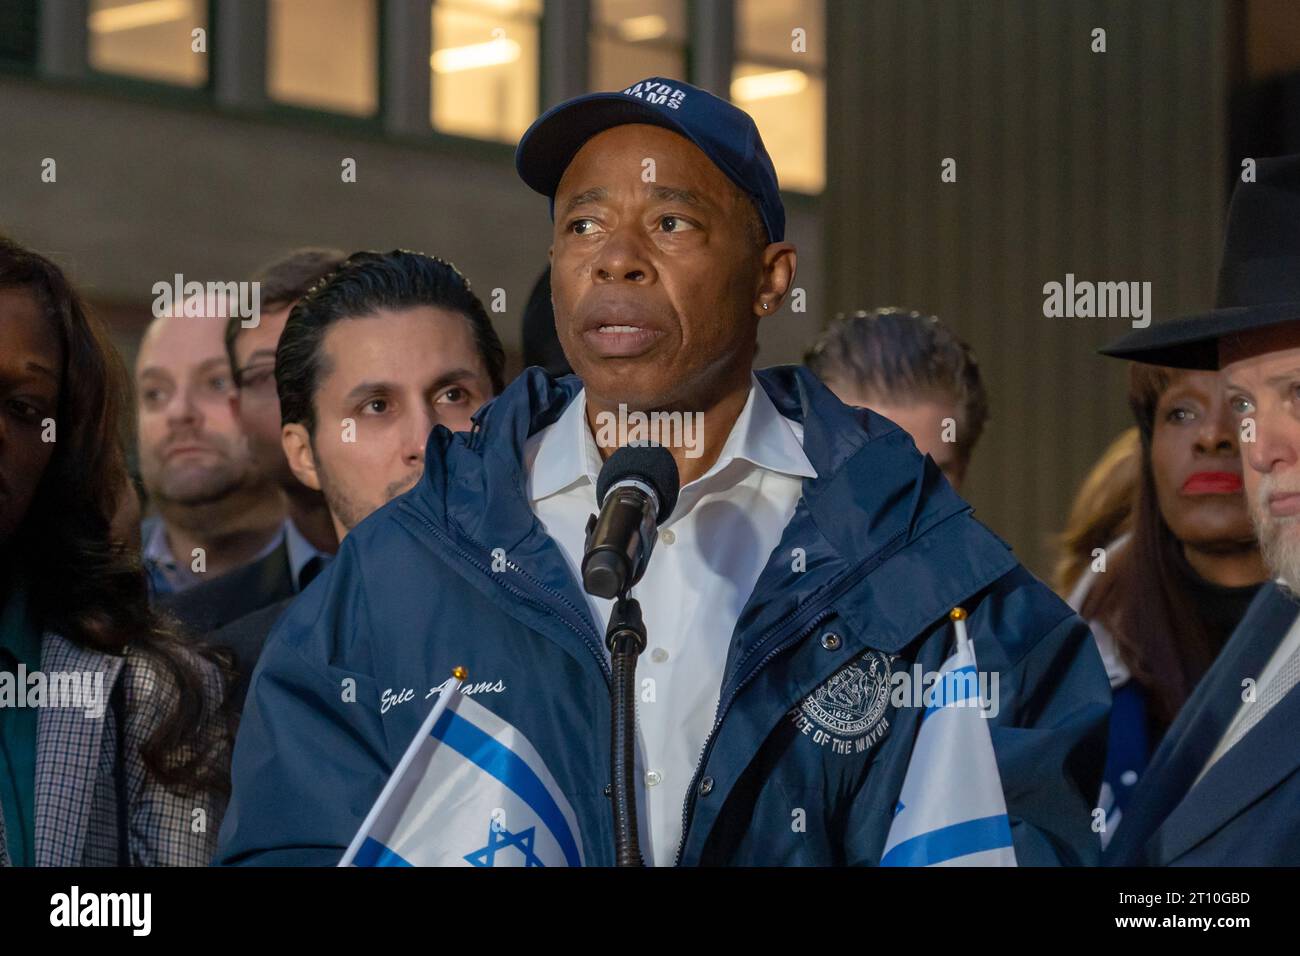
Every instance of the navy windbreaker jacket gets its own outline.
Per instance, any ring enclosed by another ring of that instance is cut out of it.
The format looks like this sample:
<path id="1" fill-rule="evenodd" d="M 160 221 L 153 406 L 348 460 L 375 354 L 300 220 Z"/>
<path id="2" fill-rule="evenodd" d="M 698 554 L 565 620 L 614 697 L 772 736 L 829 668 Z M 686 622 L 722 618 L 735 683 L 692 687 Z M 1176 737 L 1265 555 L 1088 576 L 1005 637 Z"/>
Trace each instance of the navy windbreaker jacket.
<path id="1" fill-rule="evenodd" d="M 734 629 L 715 720 L 686 799 L 678 861 L 685 865 L 873 865 L 879 862 L 923 709 L 890 705 L 845 746 L 828 733 L 806 733 L 810 704 L 872 663 L 936 672 L 952 648 L 951 608 L 964 606 L 980 670 L 999 672 L 999 712 L 989 723 L 1020 865 L 1095 864 L 1100 844 L 1090 824 L 1103 766 L 1110 693 L 1104 670 L 1087 625 L 1019 563 L 1004 542 L 980 524 L 906 432 L 882 416 L 845 406 L 803 368 L 779 367 L 757 373 L 780 413 L 804 424 L 804 451 L 816 470 Z M 217 863 L 335 865 L 432 705 L 426 694 L 460 664 L 468 669 L 477 701 L 525 733 L 575 810 L 588 864 L 613 865 L 613 839 L 609 799 L 610 704 L 603 633 L 556 543 L 543 531 L 528 502 L 522 449 L 528 436 L 556 420 L 581 383 L 529 369 L 476 415 L 472 432 L 454 434 L 439 425 L 430 436 L 422 481 L 355 527 L 326 571 L 291 605 L 270 636 L 252 681 L 233 758 L 233 795 L 221 829 Z M 506 554 L 505 570 L 492 571 L 494 549 Z"/>

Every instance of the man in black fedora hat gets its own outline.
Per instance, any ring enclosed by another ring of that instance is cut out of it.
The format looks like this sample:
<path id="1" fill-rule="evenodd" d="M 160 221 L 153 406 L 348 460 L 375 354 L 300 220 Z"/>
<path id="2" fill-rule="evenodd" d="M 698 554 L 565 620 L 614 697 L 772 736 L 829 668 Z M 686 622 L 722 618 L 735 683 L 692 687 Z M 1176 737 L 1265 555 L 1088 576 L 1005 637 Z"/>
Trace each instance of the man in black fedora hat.
<path id="1" fill-rule="evenodd" d="M 1249 508 L 1273 582 L 1264 587 L 1162 741 L 1104 858 L 1111 865 L 1272 865 L 1300 863 L 1300 681 L 1300 407 L 1300 155 L 1259 161 L 1256 181 L 1239 185 L 1231 204 L 1215 309 L 1205 314 L 1159 324 L 1131 334 L 1101 350 L 1106 355 L 1170 367 L 1222 370 L 1228 403 L 1240 420 L 1244 481 Z"/>

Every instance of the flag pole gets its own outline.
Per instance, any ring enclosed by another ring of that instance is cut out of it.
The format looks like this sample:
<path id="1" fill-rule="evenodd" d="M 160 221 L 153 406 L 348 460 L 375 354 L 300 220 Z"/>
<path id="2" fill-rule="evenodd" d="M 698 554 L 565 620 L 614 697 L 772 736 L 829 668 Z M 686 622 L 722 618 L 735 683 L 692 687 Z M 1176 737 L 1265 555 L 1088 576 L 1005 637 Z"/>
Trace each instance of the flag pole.
<path id="1" fill-rule="evenodd" d="M 460 665 L 453 669 L 451 678 L 443 685 L 438 699 L 412 740 L 338 864 L 339 868 L 350 866 L 356 854 L 392 795 L 407 769 L 419 751 L 421 746 L 468 676 L 466 669 Z"/>
<path id="2" fill-rule="evenodd" d="M 948 613 L 954 627 L 956 648 L 958 652 L 964 650 L 968 643 L 968 637 L 965 622 L 967 614 L 964 608 L 957 606 Z"/>

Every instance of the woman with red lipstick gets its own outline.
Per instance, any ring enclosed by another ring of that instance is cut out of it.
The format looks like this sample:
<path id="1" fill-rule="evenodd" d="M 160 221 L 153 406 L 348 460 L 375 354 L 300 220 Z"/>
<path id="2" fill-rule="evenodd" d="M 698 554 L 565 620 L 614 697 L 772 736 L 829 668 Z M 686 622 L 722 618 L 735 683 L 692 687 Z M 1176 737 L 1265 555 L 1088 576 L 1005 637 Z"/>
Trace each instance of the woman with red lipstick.
<path id="1" fill-rule="evenodd" d="M 1208 669 L 1267 576 L 1243 494 L 1237 427 L 1224 399 L 1217 372 L 1187 371 L 1137 364 L 1131 365 L 1129 398 L 1141 439 L 1141 466 L 1132 530 L 1107 548 L 1106 565 L 1082 577 L 1068 600 L 1091 625 L 1110 678 L 1114 697 L 1101 805 L 1108 815 L 1103 845 L 1120 821 L 1127 798 L 1152 753 L 1198 681 Z"/>

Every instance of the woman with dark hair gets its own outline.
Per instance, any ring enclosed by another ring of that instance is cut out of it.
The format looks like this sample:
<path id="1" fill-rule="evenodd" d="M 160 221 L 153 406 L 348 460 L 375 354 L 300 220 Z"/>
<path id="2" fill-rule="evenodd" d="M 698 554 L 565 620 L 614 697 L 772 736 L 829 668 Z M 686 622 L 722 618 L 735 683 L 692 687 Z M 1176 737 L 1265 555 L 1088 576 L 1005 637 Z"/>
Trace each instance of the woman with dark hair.
<path id="1" fill-rule="evenodd" d="M 1244 497 L 1236 420 L 1230 413 L 1216 372 L 1170 369 L 1134 363 L 1131 367 L 1129 399 L 1141 441 L 1140 466 L 1130 531 L 1108 546 L 1076 585 L 1068 600 L 1091 625 L 1110 678 L 1114 697 L 1101 805 L 1108 816 L 1103 845 L 1120 822 L 1127 798 L 1149 758 L 1188 697 L 1224 645 L 1267 576 Z"/>
<path id="2" fill-rule="evenodd" d="M 188 649 L 165 621 L 151 614 L 139 553 L 110 530 L 129 487 L 122 448 L 127 382 L 119 357 L 56 265 L 0 236 L 0 806 L 0 862 L 22 865 L 206 865 L 211 857 L 228 788 L 229 720 L 223 706 L 222 668 L 210 652 Z"/>

